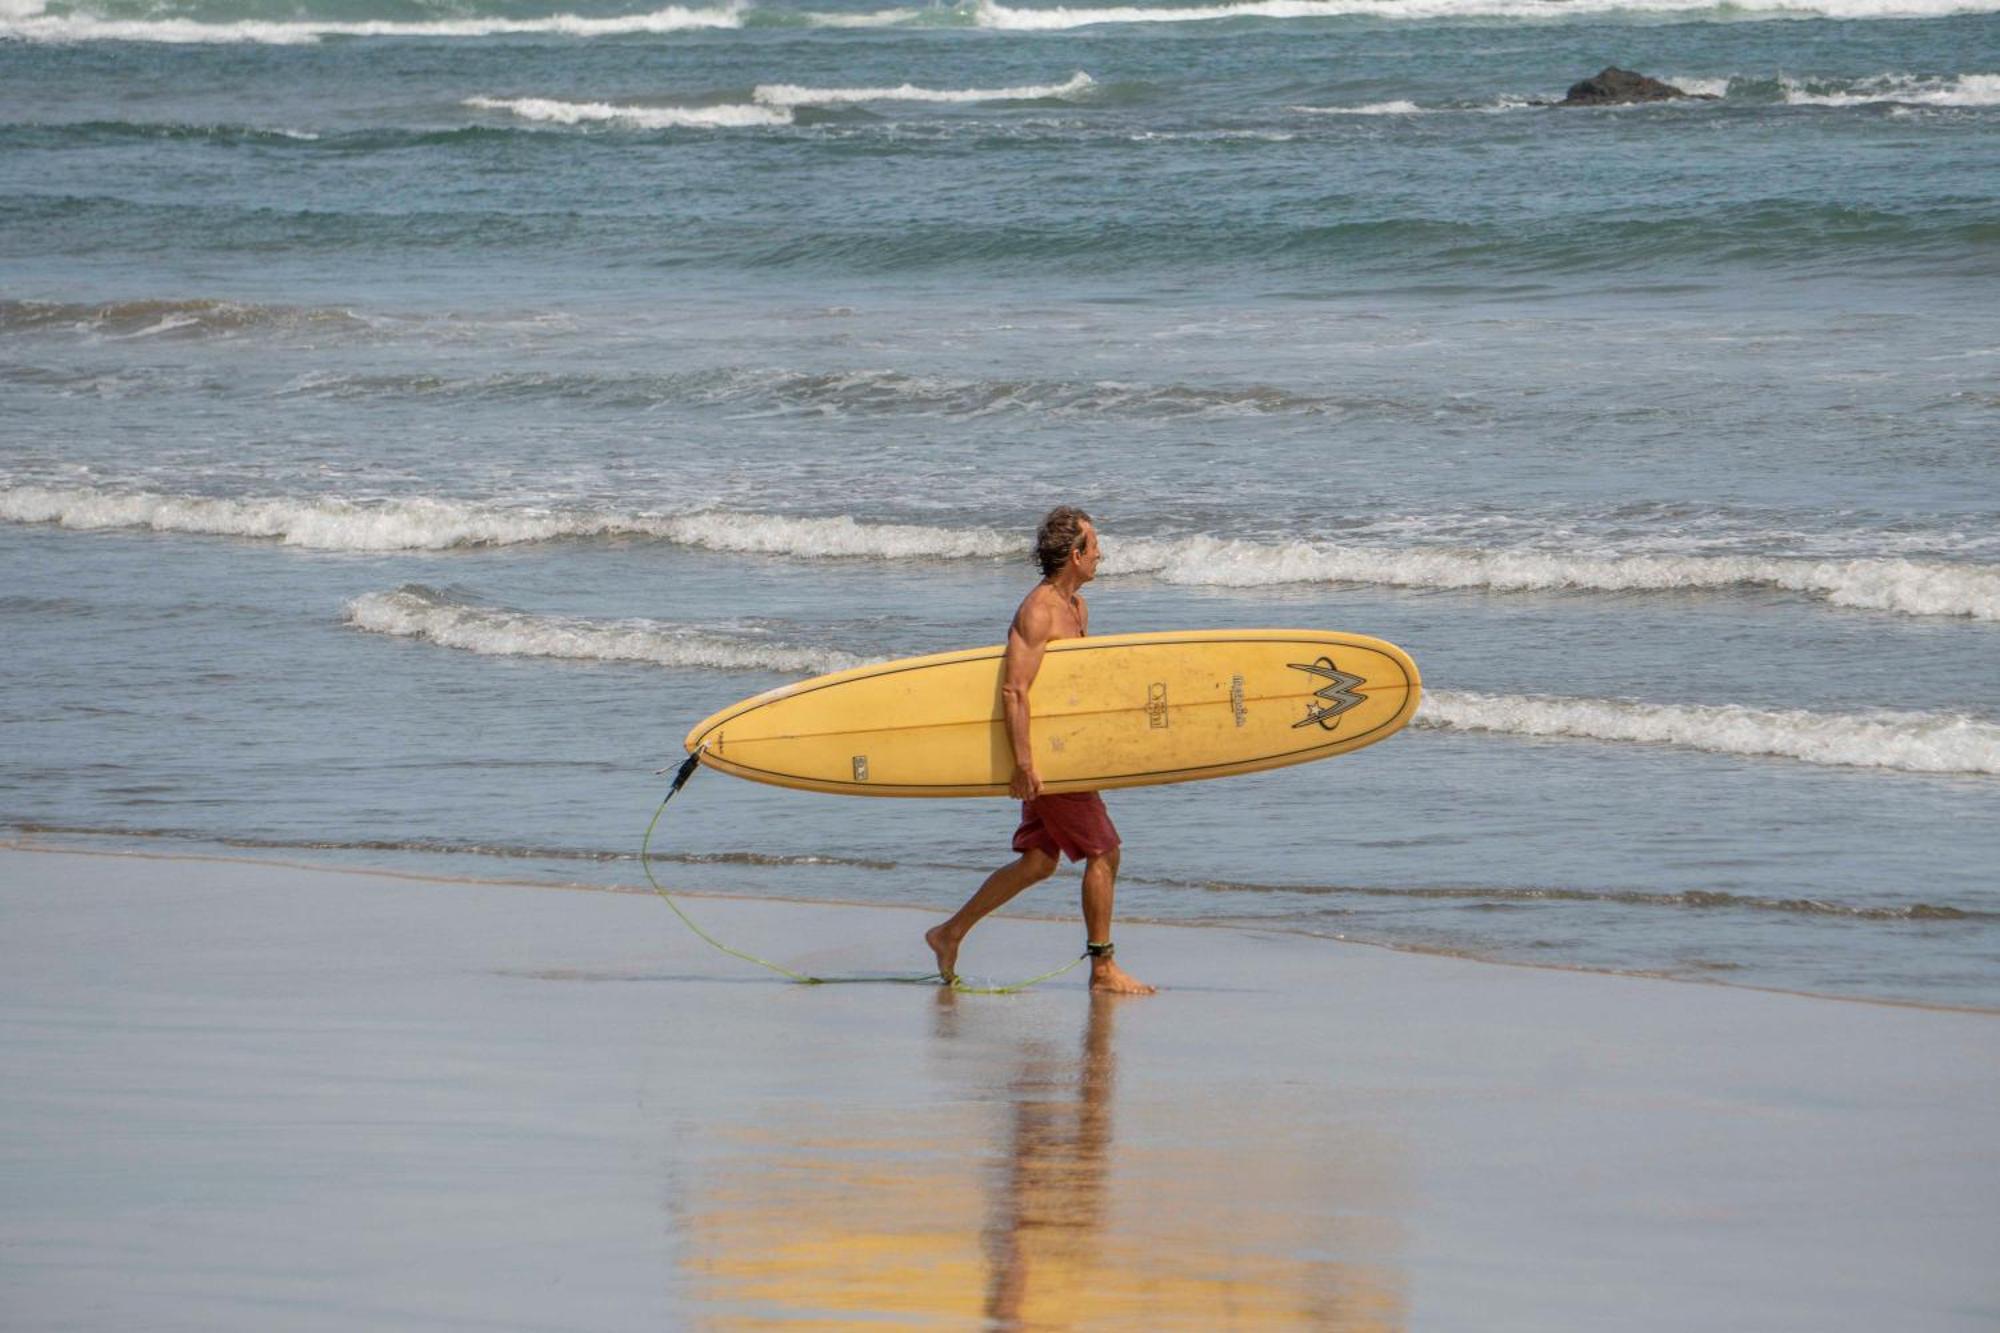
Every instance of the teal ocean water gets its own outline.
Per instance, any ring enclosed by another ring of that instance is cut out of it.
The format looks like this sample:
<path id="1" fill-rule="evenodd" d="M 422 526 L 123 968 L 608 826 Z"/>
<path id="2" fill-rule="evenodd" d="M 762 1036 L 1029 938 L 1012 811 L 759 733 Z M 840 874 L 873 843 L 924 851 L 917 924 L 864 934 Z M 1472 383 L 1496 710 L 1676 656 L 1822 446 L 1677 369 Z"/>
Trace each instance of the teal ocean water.
<path id="1" fill-rule="evenodd" d="M 1430 693 L 1412 730 L 1371 750 L 1296 771 L 1115 796 L 1127 848 L 1121 914 L 1828 993 L 1995 1007 L 2000 998 L 2000 2 L 1941 0 L 1267 0 L 1176 6 L 500 3 L 0 2 L 0 824 L 41 842 L 264 854 L 412 871 L 635 886 L 637 842 L 687 725 L 741 695 L 844 664 L 994 641 L 1031 580 L 1027 534 L 1050 504 L 1080 502 L 1099 518 L 1107 564 L 1092 592 L 1094 628 L 1317 625 L 1389 637 L 1418 657 Z M 1006 802 L 850 802 L 707 778 L 676 803 L 665 841 L 669 882 L 746 893 L 953 906 L 1005 852 L 1015 812 Z M 1663 77 L 1712 100 L 1589 110 L 1539 106 L 1610 62 Z M 1074 889 L 1054 882 L 1021 906 L 1065 914 Z M 867 963 L 924 963 L 914 935 Z M 696 948 L 663 911 L 659 952 Z"/>

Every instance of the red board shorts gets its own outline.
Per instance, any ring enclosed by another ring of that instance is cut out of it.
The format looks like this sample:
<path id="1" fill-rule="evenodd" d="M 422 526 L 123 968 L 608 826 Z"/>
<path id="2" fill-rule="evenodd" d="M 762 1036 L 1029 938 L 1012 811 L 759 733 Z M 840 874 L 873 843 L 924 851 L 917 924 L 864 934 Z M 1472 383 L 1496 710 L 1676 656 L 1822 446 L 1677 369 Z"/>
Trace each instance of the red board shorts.
<path id="1" fill-rule="evenodd" d="M 1044 794 L 1022 805 L 1022 822 L 1013 837 L 1012 846 L 1018 853 L 1039 850 L 1053 858 L 1066 855 L 1071 862 L 1107 853 L 1119 847 L 1121 841 L 1098 792 Z"/>

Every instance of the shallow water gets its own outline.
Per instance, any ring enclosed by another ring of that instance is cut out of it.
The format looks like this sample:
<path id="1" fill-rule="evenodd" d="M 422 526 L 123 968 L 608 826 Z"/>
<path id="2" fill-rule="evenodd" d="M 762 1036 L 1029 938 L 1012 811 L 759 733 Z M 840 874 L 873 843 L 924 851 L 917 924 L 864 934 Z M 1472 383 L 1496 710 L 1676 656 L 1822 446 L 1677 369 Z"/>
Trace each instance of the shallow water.
<path id="1" fill-rule="evenodd" d="M 1021 551 L 1038 513 L 1066 499 L 1097 513 L 1107 550 L 1094 627 L 1314 624 L 1386 636 L 1418 657 L 1430 695 L 1414 729 L 1338 762 L 1225 782 L 1118 794 L 1126 916 L 1256 924 L 1487 956 L 1949 1003 L 2000 1005 L 2000 469 L 1996 469 L 2000 34 L 1992 5 L 1843 0 L 1811 10 L 1514 4 L 1241 4 L 1216 15 L 984 7 L 460 8 L 370 4 L 17 7 L 0 15 L 0 726 L 0 818 L 39 837 L 243 846 L 407 869 L 635 884 L 634 848 L 687 725 L 743 694 L 851 662 L 993 641 L 1032 576 Z M 1003 851 L 1013 811 L 1000 802 L 844 802 L 704 778 L 672 810 L 662 842 L 673 884 L 951 906 Z M 1536 109 L 1610 55 L 1719 100 L 1602 111 Z M 1045 887 L 1023 905 L 1062 913 L 1070 890 Z"/>

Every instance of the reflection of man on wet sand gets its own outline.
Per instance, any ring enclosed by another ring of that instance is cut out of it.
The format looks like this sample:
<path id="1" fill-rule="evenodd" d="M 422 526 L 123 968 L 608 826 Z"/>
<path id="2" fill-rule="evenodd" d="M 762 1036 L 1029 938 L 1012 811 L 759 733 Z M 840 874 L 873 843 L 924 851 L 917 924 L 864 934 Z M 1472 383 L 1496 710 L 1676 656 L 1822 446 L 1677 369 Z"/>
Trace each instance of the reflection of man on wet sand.
<path id="1" fill-rule="evenodd" d="M 1116 1278 L 1105 1270 L 1116 1265 L 1099 1251 L 1108 1208 L 1115 1056 L 1112 1043 L 1112 1011 L 1121 1003 L 1102 990 L 1093 995 L 1080 1064 L 1073 1074 L 1053 1054 L 1025 1058 L 1010 1088 L 1011 1130 L 982 1236 L 988 1264 L 984 1314 L 994 1330 L 1024 1328 L 1036 1267 L 1044 1267 L 1040 1309 L 1058 1308 L 1099 1284 L 1116 1286 Z"/>
<path id="2" fill-rule="evenodd" d="M 1004 715 L 1016 765 L 1009 792 L 1023 802 L 1021 823 L 1012 843 L 1020 858 L 994 872 L 954 916 L 926 933 L 942 976 L 952 979 L 961 940 L 979 920 L 1056 870 L 1059 855 L 1086 862 L 1081 894 L 1093 990 L 1147 995 L 1155 989 L 1124 972 L 1114 961 L 1110 930 L 1120 842 L 1100 796 L 1096 792 L 1043 794 L 1031 747 L 1029 694 L 1050 641 L 1087 636 L 1088 608 L 1078 590 L 1094 577 L 1100 554 L 1095 527 L 1084 511 L 1063 505 L 1049 512 L 1037 531 L 1036 554 L 1045 576 L 1019 606 L 1007 638 L 1002 691 Z"/>

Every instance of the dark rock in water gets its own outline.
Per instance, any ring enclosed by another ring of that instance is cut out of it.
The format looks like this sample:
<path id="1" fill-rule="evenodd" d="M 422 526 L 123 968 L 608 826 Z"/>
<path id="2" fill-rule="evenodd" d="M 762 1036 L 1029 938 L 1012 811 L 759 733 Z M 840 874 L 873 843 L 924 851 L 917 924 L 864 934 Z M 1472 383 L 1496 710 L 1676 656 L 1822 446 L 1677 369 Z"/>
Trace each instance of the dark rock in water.
<path id="1" fill-rule="evenodd" d="M 1674 86 L 1641 74 L 1612 66 L 1571 86 L 1558 106 L 1610 105 L 1678 99 L 1717 100 L 1713 94 L 1692 94 Z"/>

